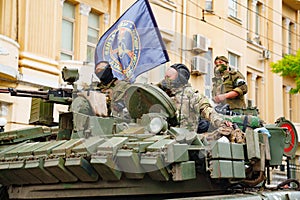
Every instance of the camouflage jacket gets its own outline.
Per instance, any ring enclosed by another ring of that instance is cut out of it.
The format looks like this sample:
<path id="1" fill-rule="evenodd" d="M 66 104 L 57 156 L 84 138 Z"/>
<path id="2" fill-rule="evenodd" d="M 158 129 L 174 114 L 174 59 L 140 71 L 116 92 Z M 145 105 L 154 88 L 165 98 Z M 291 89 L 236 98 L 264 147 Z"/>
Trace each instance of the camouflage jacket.
<path id="1" fill-rule="evenodd" d="M 199 116 L 206 119 L 210 121 L 213 126 L 218 127 L 222 124 L 223 119 L 212 107 L 208 100 L 205 96 L 200 94 L 191 87 L 189 83 L 183 87 L 172 89 L 172 94 L 170 97 L 173 102 L 176 106 L 177 110 L 178 121 L 179 121 L 181 127 L 185 127 L 192 131 L 196 131 L 197 129 Z"/>
<path id="2" fill-rule="evenodd" d="M 107 85 L 107 86 L 100 88 L 107 91 L 111 90 L 111 96 L 107 99 L 109 114 L 110 112 L 112 116 L 117 116 L 122 117 L 122 112 L 125 107 L 124 98 L 125 92 L 130 85 L 130 83 L 125 81 L 114 81 Z"/>
<path id="3" fill-rule="evenodd" d="M 228 93 L 228 92 L 232 91 L 236 91 L 239 95 L 236 97 L 232 99 L 227 99 L 221 104 L 229 104 L 229 106 L 231 110 L 235 109 L 239 109 L 246 108 L 246 106 L 244 96 L 247 92 L 248 91 L 247 84 L 246 84 L 244 76 L 238 71 L 226 71 L 224 75 L 222 77 L 220 85 L 217 85 L 215 91 L 216 91 L 215 95 Z M 243 84 L 239 84 L 239 83 L 243 82 Z"/>
<path id="4" fill-rule="evenodd" d="M 221 93 L 220 89 L 221 89 L 220 85 L 222 84 L 222 78 L 220 77 L 213 77 L 212 80 L 213 85 L 212 86 L 212 91 L 211 95 L 212 93 L 212 98 Z"/>

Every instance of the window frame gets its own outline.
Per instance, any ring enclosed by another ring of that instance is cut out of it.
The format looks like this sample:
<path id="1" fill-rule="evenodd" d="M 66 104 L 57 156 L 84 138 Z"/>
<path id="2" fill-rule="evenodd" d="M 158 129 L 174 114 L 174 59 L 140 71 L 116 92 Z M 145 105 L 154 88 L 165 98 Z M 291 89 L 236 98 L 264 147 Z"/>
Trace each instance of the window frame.
<path id="1" fill-rule="evenodd" d="M 258 0 L 255 6 L 255 34 L 259 36 L 260 34 L 261 36 L 261 28 L 262 30 L 261 26 L 262 22 L 261 23 L 262 9 L 263 4 L 260 2 Z"/>
<path id="2" fill-rule="evenodd" d="M 210 47 L 206 53 L 202 56 L 207 59 L 207 74 L 205 74 L 204 81 L 204 93 L 209 99 L 212 98 L 212 86 L 213 84 L 212 79 L 214 75 L 214 65 L 212 55 L 213 51 Z"/>
<path id="3" fill-rule="evenodd" d="M 100 27 L 101 15 L 95 12 L 90 12 L 89 14 L 89 18 L 91 14 L 96 15 L 97 15 L 98 19 L 98 27 L 94 27 L 90 26 L 90 18 L 88 19 L 88 23 L 87 30 L 88 28 L 87 35 L 87 49 L 86 60 L 90 62 L 94 62 L 94 57 L 90 57 L 92 58 L 90 61 L 89 56 L 88 49 L 91 48 L 93 48 L 94 49 L 94 53 L 95 53 L 95 48 L 96 50 L 97 43 L 99 39 L 100 31 Z M 98 34 L 97 41 L 94 43 L 89 41 L 89 29 L 96 31 Z"/>
<path id="4" fill-rule="evenodd" d="M 229 16 L 237 19 L 238 17 L 238 11 L 237 0 L 228 0 L 228 14 Z"/>
<path id="5" fill-rule="evenodd" d="M 75 5 L 68 1 L 65 1 L 63 4 L 64 7 L 66 3 L 72 6 L 73 8 L 74 18 L 71 18 L 64 15 L 64 12 L 62 12 L 62 22 L 61 39 L 61 47 L 60 58 L 61 56 L 61 59 L 63 54 L 70 57 L 72 61 L 74 58 L 74 54 L 75 38 L 74 40 L 75 35 L 75 31 L 76 13 L 76 9 Z M 68 22 L 72 24 L 72 31 L 71 36 L 72 34 L 71 41 L 71 50 L 63 49 L 62 44 L 62 42 L 65 38 L 62 37 L 64 31 L 63 27 L 63 23 L 64 21 Z M 65 60 L 64 58 L 63 60 Z"/>
<path id="6" fill-rule="evenodd" d="M 247 24 L 246 25 L 248 33 L 250 30 L 251 32 L 251 28 L 252 22 L 251 15 L 252 9 L 251 11 L 252 0 L 248 0 L 247 3 Z"/>
<path id="7" fill-rule="evenodd" d="M 210 12 L 212 12 L 214 8 L 213 5 L 213 0 L 205 0 L 205 11 Z"/>
<path id="8" fill-rule="evenodd" d="M 239 64 L 240 56 L 232 52 L 228 52 L 228 61 L 229 61 L 228 63 L 232 70 L 239 70 Z M 231 64 L 233 63 L 233 59 L 231 58 L 234 58 L 235 65 Z"/>
<path id="9" fill-rule="evenodd" d="M 288 39 L 287 43 L 288 47 L 288 54 L 292 54 L 293 52 L 293 45 L 292 47 L 293 43 L 293 34 L 294 34 L 292 30 L 294 26 L 294 23 L 292 22 L 291 21 L 288 25 Z"/>
<path id="10" fill-rule="evenodd" d="M 289 117 L 289 119 L 292 120 L 293 112 L 293 101 L 292 94 L 288 93 L 288 99 L 289 103 L 288 101 L 289 107 L 288 111 Z"/>

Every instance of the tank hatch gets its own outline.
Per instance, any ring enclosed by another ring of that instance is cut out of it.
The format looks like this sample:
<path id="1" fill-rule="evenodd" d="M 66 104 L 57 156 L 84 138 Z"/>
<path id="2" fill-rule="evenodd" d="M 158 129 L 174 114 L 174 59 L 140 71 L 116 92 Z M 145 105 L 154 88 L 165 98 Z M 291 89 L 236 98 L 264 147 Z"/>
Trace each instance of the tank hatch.
<path id="1" fill-rule="evenodd" d="M 148 84 L 136 83 L 134 84 L 133 84 L 127 89 L 126 94 L 125 101 L 127 106 L 128 112 L 129 112 L 131 117 L 135 119 L 140 118 L 143 114 L 150 113 L 164 113 L 166 114 L 168 118 L 173 118 L 177 115 L 175 115 L 176 109 L 170 98 L 161 89 L 156 86 Z"/>

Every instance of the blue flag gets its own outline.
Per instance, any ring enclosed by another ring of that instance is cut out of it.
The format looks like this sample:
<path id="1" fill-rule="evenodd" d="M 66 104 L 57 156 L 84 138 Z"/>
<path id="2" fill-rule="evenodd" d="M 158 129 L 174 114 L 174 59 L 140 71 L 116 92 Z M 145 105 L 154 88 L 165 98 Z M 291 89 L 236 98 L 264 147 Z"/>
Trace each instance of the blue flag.
<path id="1" fill-rule="evenodd" d="M 137 76 L 157 66 L 169 61 L 169 58 L 163 42 L 155 19 L 148 0 L 138 0 L 105 32 L 98 42 L 95 53 L 95 66 L 101 61 L 108 61 L 112 68 L 114 76 L 120 80 L 126 80 L 132 82 L 134 82 Z"/>

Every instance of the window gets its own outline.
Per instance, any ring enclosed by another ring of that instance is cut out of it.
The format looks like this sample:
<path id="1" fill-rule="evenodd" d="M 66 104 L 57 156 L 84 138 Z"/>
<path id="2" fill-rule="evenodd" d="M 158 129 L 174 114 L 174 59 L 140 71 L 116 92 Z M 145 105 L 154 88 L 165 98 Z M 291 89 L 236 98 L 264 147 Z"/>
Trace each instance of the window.
<path id="1" fill-rule="evenodd" d="M 282 19 L 282 23 L 284 26 L 284 28 L 282 30 L 282 40 L 283 50 L 283 55 L 287 54 L 291 54 L 295 53 L 295 44 L 294 46 L 295 40 L 295 27 L 296 27 L 294 22 L 292 22 L 289 18 L 283 17 Z"/>
<path id="2" fill-rule="evenodd" d="M 75 14 L 75 6 L 72 4 L 68 2 L 64 2 L 63 7 L 62 27 L 61 44 L 61 60 L 72 60 L 74 55 L 74 34 Z"/>
<path id="3" fill-rule="evenodd" d="M 0 100 L 0 118 L 2 118 L 2 120 L 1 120 L 4 126 L 5 125 L 6 125 L 9 120 L 9 104 L 5 102 L 1 102 Z M 3 131 L 4 131 L 4 127 L 0 127 L 0 132 Z"/>
<path id="4" fill-rule="evenodd" d="M 260 35 L 261 29 L 261 20 L 262 8 L 262 4 L 258 2 L 257 3 L 255 7 L 255 33 L 256 35 Z"/>
<path id="5" fill-rule="evenodd" d="M 211 98 L 212 79 L 214 72 L 214 68 L 212 60 L 212 51 L 210 48 L 205 54 L 204 56 L 207 60 L 208 61 L 207 64 L 207 74 L 205 76 L 205 89 L 204 94 L 209 98 Z"/>
<path id="6" fill-rule="evenodd" d="M 289 108 L 288 104 L 289 106 L 288 91 L 288 86 L 283 85 L 283 98 L 282 96 L 283 100 L 283 109 L 284 115 L 288 120 L 289 118 Z"/>
<path id="7" fill-rule="evenodd" d="M 237 0 L 229 0 L 229 9 L 228 7 L 229 11 L 229 16 L 231 16 L 237 18 Z"/>
<path id="8" fill-rule="evenodd" d="M 98 40 L 99 34 L 99 28 L 100 30 L 99 23 L 99 15 L 94 13 L 90 13 L 89 15 L 88 22 L 88 31 L 87 48 L 87 61 L 92 62 L 94 62 L 94 58 L 95 50 Z"/>
<path id="9" fill-rule="evenodd" d="M 213 1 L 211 0 L 206 0 L 205 3 L 205 10 L 208 11 L 213 11 Z"/>
<path id="10" fill-rule="evenodd" d="M 7 116 L 8 114 L 8 104 L 4 102 L 1 102 L 0 100 L 0 116 Z"/>
<path id="11" fill-rule="evenodd" d="M 257 81 L 258 81 L 257 77 L 255 80 L 255 101 L 256 105 L 259 99 L 259 95 L 260 97 L 259 92 L 259 86 L 258 88 L 259 85 Z"/>
<path id="12" fill-rule="evenodd" d="M 262 3 L 263 2 L 258 1 L 248 0 L 247 3 L 247 40 L 255 43 L 259 45 L 262 45 L 261 40 L 261 38 L 264 26 L 263 25 L 263 21 L 264 17 L 263 15 L 264 7 Z"/>
<path id="13" fill-rule="evenodd" d="M 288 54 L 289 45 L 288 44 L 288 37 L 290 20 L 287 18 L 283 17 L 282 19 L 282 23 L 284 27 L 282 29 L 282 39 L 283 57 L 286 54 Z"/>
<path id="14" fill-rule="evenodd" d="M 288 28 L 288 54 L 292 54 L 293 53 L 292 49 L 293 51 L 292 47 L 293 33 L 294 24 L 293 23 L 289 23 Z"/>
<path id="15" fill-rule="evenodd" d="M 238 70 L 238 66 L 239 56 L 230 52 L 228 54 L 229 64 L 233 71 L 234 70 Z"/>
<path id="16" fill-rule="evenodd" d="M 167 69 L 170 66 L 166 63 L 162 64 L 157 67 L 158 69 L 158 71 L 155 71 L 154 77 L 155 75 L 155 81 L 157 81 L 157 82 L 162 80 L 163 78 L 164 80 L 165 74 L 165 73 Z M 172 42 L 163 38 L 163 41 L 165 45 L 166 50 L 168 49 L 172 49 Z"/>
<path id="17" fill-rule="evenodd" d="M 263 77 L 261 76 L 257 76 L 256 83 L 256 106 L 260 108 L 262 108 L 263 104 L 263 99 L 261 98 L 263 95 Z"/>
<path id="18" fill-rule="evenodd" d="M 289 119 L 292 120 L 292 114 L 293 116 L 292 107 L 292 102 L 293 104 L 292 99 L 292 94 L 288 93 L 289 106 L 289 110 L 288 115 L 289 113 Z"/>
<path id="19" fill-rule="evenodd" d="M 292 117 L 292 102 L 293 104 L 292 99 L 292 95 L 289 93 L 291 88 L 290 86 L 283 85 L 283 107 L 284 115 L 287 119 L 291 119 Z"/>
<path id="20" fill-rule="evenodd" d="M 162 80 L 164 79 L 165 75 L 165 73 L 168 67 L 166 63 L 162 64 L 159 66 L 160 73 L 155 75 L 159 76 L 159 79 Z"/>
<path id="21" fill-rule="evenodd" d="M 252 20 L 251 16 L 252 10 L 251 11 L 252 0 L 248 0 L 247 3 L 247 25 L 248 39 L 250 39 L 250 36 L 249 36 L 251 29 L 252 22 L 251 18 Z"/>

